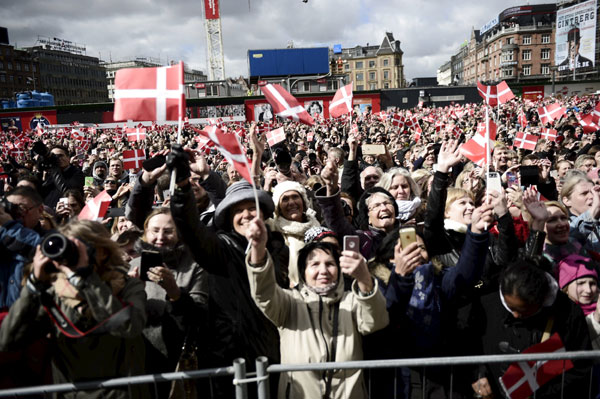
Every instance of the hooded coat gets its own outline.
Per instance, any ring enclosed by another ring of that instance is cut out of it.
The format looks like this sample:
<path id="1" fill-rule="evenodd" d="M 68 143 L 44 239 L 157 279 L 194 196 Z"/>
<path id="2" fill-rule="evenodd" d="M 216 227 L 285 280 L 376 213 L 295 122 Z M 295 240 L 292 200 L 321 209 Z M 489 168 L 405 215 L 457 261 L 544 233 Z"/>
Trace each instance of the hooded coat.
<path id="1" fill-rule="evenodd" d="M 339 362 L 363 359 L 361 335 L 365 335 L 384 328 L 389 321 L 384 297 L 378 289 L 376 279 L 373 291 L 367 296 L 362 296 L 358 293 L 357 282 L 353 283 L 351 291 L 345 291 L 340 276 L 336 289 L 326 296 L 321 296 L 310 290 L 302 280 L 299 286 L 291 290 L 283 289 L 276 285 L 272 258 L 268 255 L 266 264 L 260 267 L 249 266 L 249 254 L 246 263 L 252 297 L 260 309 L 278 329 L 281 342 L 281 364 L 304 363 Z M 280 375 L 278 398 L 292 399 L 305 398 L 322 398 L 326 391 L 326 373 L 311 371 L 309 372 L 287 372 Z M 361 370 L 338 370 L 332 374 L 330 398 L 367 398 L 368 396 Z M 335 307 L 339 307 L 337 337 L 333 337 Z M 335 358 L 331 358 L 331 351 L 335 341 L 336 348 Z"/>

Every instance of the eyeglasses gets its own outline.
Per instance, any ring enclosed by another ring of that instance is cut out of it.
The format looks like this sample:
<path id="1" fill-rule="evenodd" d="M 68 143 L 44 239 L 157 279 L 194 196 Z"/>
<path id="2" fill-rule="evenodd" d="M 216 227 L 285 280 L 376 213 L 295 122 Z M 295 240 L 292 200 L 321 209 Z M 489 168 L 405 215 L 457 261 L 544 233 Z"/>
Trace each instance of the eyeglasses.
<path id="1" fill-rule="evenodd" d="M 382 207 L 387 208 L 393 208 L 393 203 L 389 201 L 382 201 L 384 202 L 380 202 L 372 204 L 368 207 L 368 210 L 371 211 L 375 210 Z"/>

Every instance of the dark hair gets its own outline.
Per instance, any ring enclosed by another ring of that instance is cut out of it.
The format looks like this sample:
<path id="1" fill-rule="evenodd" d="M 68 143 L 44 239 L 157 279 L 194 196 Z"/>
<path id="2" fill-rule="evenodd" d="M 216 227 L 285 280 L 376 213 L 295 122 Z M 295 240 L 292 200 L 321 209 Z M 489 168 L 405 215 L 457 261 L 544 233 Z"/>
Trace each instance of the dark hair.
<path id="1" fill-rule="evenodd" d="M 131 244 L 129 243 L 134 243 L 139 239 L 142 237 L 142 233 L 139 229 L 135 228 L 136 229 L 129 229 L 125 231 L 118 235 L 116 241 L 121 247 Z"/>
<path id="2" fill-rule="evenodd" d="M 510 264 L 502 273 L 500 279 L 500 284 L 501 290 L 504 295 L 515 295 L 525 302 L 530 305 L 542 305 L 550 290 L 550 286 L 547 282 L 547 277 L 546 272 L 542 269 L 541 260 L 523 259 Z"/>
<path id="3" fill-rule="evenodd" d="M 340 256 L 338 248 L 333 244 L 327 242 L 317 241 L 313 241 L 305 246 L 299 251 L 297 264 L 298 268 L 299 277 L 301 281 L 304 281 L 304 277 L 307 259 L 310 254 L 315 250 L 319 249 L 329 254 L 333 257 L 338 268 L 340 267 L 339 262 L 339 256 Z M 338 279 L 342 277 L 340 275 Z"/>
<path id="4" fill-rule="evenodd" d="M 79 204 L 82 209 L 85 207 L 85 200 L 80 190 L 76 189 L 69 189 L 64 193 L 64 197 L 71 197 Z"/>
<path id="5" fill-rule="evenodd" d="M 57 144 L 55 144 L 48 150 L 51 151 L 55 149 L 58 149 L 64 152 L 67 157 L 71 156 L 69 151 L 68 148 L 63 145 Z"/>
<path id="6" fill-rule="evenodd" d="M 22 196 L 28 198 L 32 201 L 35 206 L 43 205 L 43 200 L 40 194 L 34 189 L 28 186 L 18 186 L 6 194 L 6 197 L 11 196 Z"/>

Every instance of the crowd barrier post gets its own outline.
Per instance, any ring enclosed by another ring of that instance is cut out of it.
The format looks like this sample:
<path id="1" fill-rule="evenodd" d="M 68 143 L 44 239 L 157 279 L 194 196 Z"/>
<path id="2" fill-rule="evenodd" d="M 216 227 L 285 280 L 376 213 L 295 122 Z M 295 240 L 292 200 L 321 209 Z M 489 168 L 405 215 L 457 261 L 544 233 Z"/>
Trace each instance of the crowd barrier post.
<path id="1" fill-rule="evenodd" d="M 234 375 L 233 383 L 235 386 L 235 395 L 236 399 L 247 399 L 247 387 L 245 379 L 246 379 L 246 368 L 245 359 L 241 358 L 238 358 L 233 361 Z"/>
<path id="2" fill-rule="evenodd" d="M 258 394 L 258 399 L 270 399 L 270 395 L 269 386 L 270 388 L 269 379 L 269 375 L 267 371 L 268 364 L 268 360 L 266 356 L 261 356 L 256 359 L 256 374 Z"/>

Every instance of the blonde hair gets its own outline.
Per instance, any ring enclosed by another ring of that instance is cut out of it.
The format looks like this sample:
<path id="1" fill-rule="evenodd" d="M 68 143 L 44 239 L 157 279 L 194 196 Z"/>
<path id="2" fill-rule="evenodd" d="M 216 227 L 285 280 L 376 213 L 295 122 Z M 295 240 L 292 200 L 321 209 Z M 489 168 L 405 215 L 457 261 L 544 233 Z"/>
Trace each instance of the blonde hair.
<path id="1" fill-rule="evenodd" d="M 376 185 L 377 187 L 381 187 L 388 191 L 392 184 L 394 178 L 399 175 L 405 177 L 410 186 L 411 192 L 410 199 L 420 196 L 421 192 L 420 188 L 418 186 L 408 170 L 404 168 L 399 168 L 395 167 L 390 169 L 382 175 L 379 181 Z"/>
<path id="2" fill-rule="evenodd" d="M 144 227 L 143 233 L 142 240 L 146 242 L 147 242 L 146 234 L 147 232 L 149 222 L 154 216 L 161 215 L 167 215 L 172 218 L 172 215 L 170 209 L 171 208 L 161 207 L 153 210 L 147 217 L 144 222 L 143 229 Z"/>
<path id="3" fill-rule="evenodd" d="M 570 198 L 575 188 L 575 186 L 581 182 L 587 182 L 593 185 L 592 180 L 588 178 L 586 174 L 580 171 L 576 170 L 570 170 L 566 176 L 565 175 L 565 180 L 562 186 L 560 196 L 560 200 L 562 203 L 563 198 Z"/>
<path id="4" fill-rule="evenodd" d="M 117 266 L 125 266 L 122 256 L 122 252 L 118 244 L 112 240 L 109 232 L 101 223 L 85 220 L 73 219 L 66 224 L 57 229 L 67 237 L 72 236 L 84 241 L 89 245 L 97 249 L 104 249 L 108 256 L 102 263 L 97 265 L 97 271 L 99 275 Z"/>
<path id="5" fill-rule="evenodd" d="M 420 168 L 412 172 L 411 176 L 414 181 L 419 189 L 420 195 L 423 193 L 427 193 L 428 184 L 429 178 L 434 175 L 432 172 L 424 168 Z"/>
<path id="6" fill-rule="evenodd" d="M 467 197 L 474 201 L 474 199 L 473 194 L 469 191 L 465 190 L 461 188 L 450 188 L 447 190 L 447 194 L 445 208 L 445 212 L 449 212 L 448 211 L 453 202 L 462 198 Z"/>

